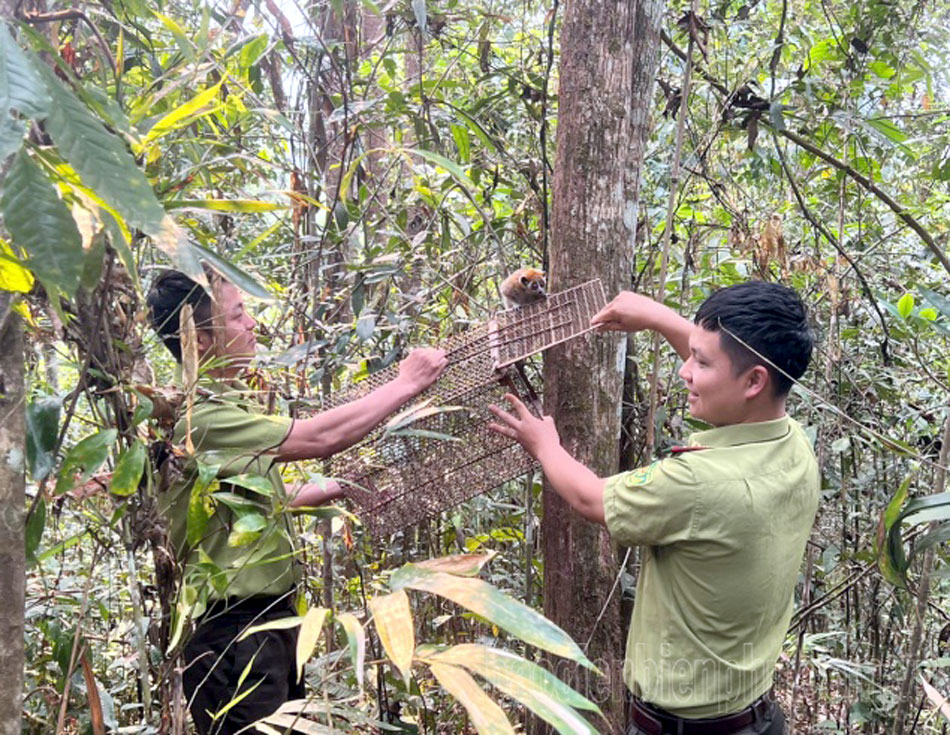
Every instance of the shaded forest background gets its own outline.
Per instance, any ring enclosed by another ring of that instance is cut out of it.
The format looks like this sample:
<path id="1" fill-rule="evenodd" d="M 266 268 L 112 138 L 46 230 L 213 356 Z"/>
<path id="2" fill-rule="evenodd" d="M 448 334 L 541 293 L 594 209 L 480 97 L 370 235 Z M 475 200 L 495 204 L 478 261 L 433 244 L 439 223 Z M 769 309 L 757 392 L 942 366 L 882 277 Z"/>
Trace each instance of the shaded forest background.
<path id="1" fill-rule="evenodd" d="M 25 608 L 25 666 L 21 680 L 23 732 L 175 732 L 181 725 L 174 660 L 164 655 L 191 600 L 173 598 L 154 509 L 150 445 L 161 437 L 176 398 L 174 365 L 146 326 L 141 295 L 156 267 L 172 264 L 196 275 L 209 262 L 249 293 L 264 345 L 255 384 L 279 412 L 315 410 L 331 394 L 398 359 L 410 345 L 435 343 L 489 317 L 500 305 L 497 283 L 519 265 L 550 266 L 556 142 L 568 122 L 558 116 L 558 71 L 602 41 L 560 43 L 564 8 L 554 3 L 337 0 L 329 3 L 112 0 L 80 3 L 6 2 L 10 24 L 0 28 L 0 155 L 4 156 L 0 269 L 0 350 L 5 384 L 0 445 L 5 457 L 25 435 L 26 504 L 7 465 L 2 479 L 5 526 L 3 554 L 26 546 L 26 600 L 4 599 L 3 613 Z M 612 203 L 633 263 L 622 284 L 690 314 L 712 289 L 752 278 L 778 280 L 799 289 L 810 309 L 819 339 L 812 368 L 792 394 L 792 412 L 813 435 L 824 475 L 821 506 L 797 592 L 797 609 L 779 666 L 778 689 L 795 733 L 945 732 L 950 714 L 950 584 L 947 573 L 950 506 L 944 493 L 950 433 L 950 77 L 950 3 L 712 0 L 702 3 L 668 2 L 661 14 L 656 84 L 644 104 L 649 113 L 638 199 Z M 335 611 L 339 627 L 325 626 L 307 673 L 318 699 L 335 704 L 338 730 L 366 730 L 381 708 L 405 731 L 462 732 L 468 717 L 431 666 L 403 678 L 405 661 L 387 664 L 371 630 L 364 657 L 355 655 L 371 597 L 396 588 L 391 571 L 408 562 L 455 554 L 497 554 L 451 569 L 474 574 L 535 609 L 544 609 L 544 572 L 562 563 L 581 580 L 586 570 L 543 555 L 540 477 L 507 485 L 383 542 L 372 542 L 345 513 L 300 518 L 311 603 Z M 693 431 L 673 352 L 644 334 L 626 341 L 619 467 L 639 467 Z M 416 597 L 392 614 L 394 628 L 428 644 L 499 644 L 538 660 L 535 649 L 506 637 L 483 608 L 461 609 L 439 597 Z M 619 549 L 610 616 L 625 621 L 637 575 L 637 553 Z M 535 729 L 539 708 L 502 688 L 488 691 L 514 721 Z M 560 622 L 586 653 L 599 630 Z M 571 163 L 580 178 L 602 162 Z M 321 468 L 301 465 L 290 472 L 302 480 Z M 584 708 L 567 690 L 557 690 L 560 701 Z M 565 268 L 554 287 L 573 285 Z"/>

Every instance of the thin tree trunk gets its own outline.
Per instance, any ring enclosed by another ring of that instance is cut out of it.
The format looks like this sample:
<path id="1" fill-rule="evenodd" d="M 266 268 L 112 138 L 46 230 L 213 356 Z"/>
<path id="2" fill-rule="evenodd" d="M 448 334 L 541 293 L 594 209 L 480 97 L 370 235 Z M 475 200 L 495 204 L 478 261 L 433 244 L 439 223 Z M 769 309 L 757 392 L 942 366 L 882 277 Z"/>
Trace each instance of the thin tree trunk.
<path id="1" fill-rule="evenodd" d="M 25 547 L 23 521 L 25 502 L 25 396 L 22 330 L 19 316 L 10 310 L 15 294 L 0 291 L 0 591 L 0 667 L 0 735 L 21 735 L 21 710 L 24 664 Z"/>
<path id="2" fill-rule="evenodd" d="M 610 297 L 629 285 L 634 253 L 639 173 L 648 126 L 654 76 L 657 70 L 663 0 L 580 0 L 568 4 L 562 28 L 558 131 L 552 224 L 551 282 L 556 291 L 594 277 L 601 278 Z M 620 617 L 619 598 L 607 599 L 618 570 L 617 552 L 604 529 L 579 517 L 548 487 L 544 488 L 542 541 L 545 564 L 544 612 L 583 645 L 589 641 L 588 655 L 606 675 L 603 679 L 560 670 L 572 684 L 600 704 L 614 732 L 622 732 L 625 720 L 622 672 L 626 624 Z M 555 417 L 565 448 L 602 476 L 618 471 L 621 397 L 626 340 L 621 336 L 598 336 L 573 341 L 545 355 L 545 411 Z"/>

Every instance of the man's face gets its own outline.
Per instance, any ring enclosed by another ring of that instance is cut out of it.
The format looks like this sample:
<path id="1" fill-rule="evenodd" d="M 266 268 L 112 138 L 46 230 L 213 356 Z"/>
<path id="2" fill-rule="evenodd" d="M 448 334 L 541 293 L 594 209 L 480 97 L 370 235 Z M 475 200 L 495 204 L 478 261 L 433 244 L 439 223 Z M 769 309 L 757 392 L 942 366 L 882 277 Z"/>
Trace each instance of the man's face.
<path id="1" fill-rule="evenodd" d="M 256 344 L 255 328 L 257 322 L 246 312 L 240 291 L 231 283 L 222 280 L 215 288 L 216 302 L 212 307 L 216 313 L 213 328 L 206 332 L 208 345 L 205 351 L 227 361 L 227 369 L 246 368 L 255 354 Z"/>
<path id="2" fill-rule="evenodd" d="M 754 366 L 736 375 L 732 361 L 722 347 L 720 333 L 706 330 L 696 324 L 689 338 L 690 356 L 678 371 L 689 391 L 688 401 L 691 415 L 717 427 L 745 421 L 750 388 L 749 375 Z"/>

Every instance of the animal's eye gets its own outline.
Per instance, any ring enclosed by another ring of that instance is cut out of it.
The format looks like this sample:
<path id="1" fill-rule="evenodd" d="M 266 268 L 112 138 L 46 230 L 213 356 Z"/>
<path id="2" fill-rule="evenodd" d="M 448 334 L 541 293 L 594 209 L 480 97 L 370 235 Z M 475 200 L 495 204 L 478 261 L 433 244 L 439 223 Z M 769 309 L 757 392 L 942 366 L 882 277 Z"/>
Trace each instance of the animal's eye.
<path id="1" fill-rule="evenodd" d="M 526 276 L 522 276 L 520 280 L 523 286 L 527 286 L 529 284 L 529 280 Z"/>

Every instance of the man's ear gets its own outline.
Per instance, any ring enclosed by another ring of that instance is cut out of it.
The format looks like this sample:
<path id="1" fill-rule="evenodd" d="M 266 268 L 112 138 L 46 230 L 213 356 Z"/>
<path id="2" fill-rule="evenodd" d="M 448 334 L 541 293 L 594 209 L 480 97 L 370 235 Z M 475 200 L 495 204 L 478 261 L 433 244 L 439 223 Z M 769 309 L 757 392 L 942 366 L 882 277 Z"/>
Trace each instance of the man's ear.
<path id="1" fill-rule="evenodd" d="M 208 329 L 197 329 L 196 334 L 197 346 L 199 354 L 199 358 L 203 357 L 214 344 L 214 337 L 212 331 Z"/>
<path id="2" fill-rule="evenodd" d="M 771 377 L 767 368 L 762 365 L 754 365 L 746 372 L 746 378 L 745 399 L 752 399 L 764 393 L 762 392 L 770 389 L 771 381 Z"/>

